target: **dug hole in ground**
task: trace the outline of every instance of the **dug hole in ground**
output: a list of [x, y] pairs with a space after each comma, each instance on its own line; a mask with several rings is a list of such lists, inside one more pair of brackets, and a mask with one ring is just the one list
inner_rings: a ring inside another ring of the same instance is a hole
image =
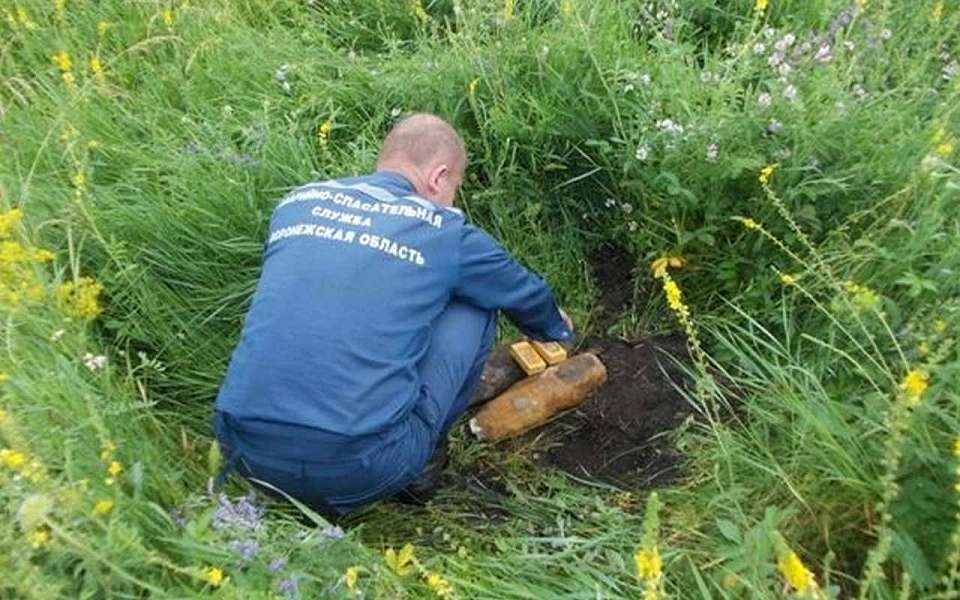
[[[498, 498], [510, 493], [509, 476], [503, 472], [497, 456], [514, 453], [529, 455], [531, 469], [559, 469], [575, 484], [629, 492], [672, 484], [682, 475], [683, 456], [674, 448], [669, 433], [691, 416], [692, 408], [681, 391], [689, 382], [683, 369], [689, 357], [685, 336], [677, 332], [628, 340], [599, 336], [587, 337], [579, 342], [569, 356], [590, 352], [599, 357], [607, 371], [606, 381], [577, 407], [562, 413], [514, 438], [485, 442], [492, 446], [492, 453], [482, 455], [478, 460], [446, 469], [444, 486], [468, 491], [481, 504], [495, 505]], [[596, 329], [605, 329], [631, 307], [634, 285], [632, 257], [623, 249], [605, 246], [591, 256], [592, 275], [599, 292]], [[525, 375], [510, 356], [507, 343], [495, 349], [487, 363], [507, 372], [495, 375], [499, 380], [520, 381]], [[481, 381], [480, 397], [493, 398], [492, 390], [485, 390]], [[472, 434], [466, 433], [468, 445], [479, 443]]]

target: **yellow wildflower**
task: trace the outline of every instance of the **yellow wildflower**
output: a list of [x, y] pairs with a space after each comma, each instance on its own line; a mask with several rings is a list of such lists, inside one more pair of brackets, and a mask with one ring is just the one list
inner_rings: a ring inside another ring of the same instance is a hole
[[72, 68], [72, 60], [67, 52], [61, 49], [59, 52], [51, 56], [51, 60], [54, 64], [62, 72], [69, 72]]
[[35, 484], [44, 481], [46, 477], [46, 473], [42, 464], [38, 459], [32, 459], [22, 470], [21, 475], [28, 481]]
[[99, 295], [103, 289], [103, 285], [88, 277], [82, 277], [73, 282], [65, 282], [58, 287], [56, 294], [58, 303], [63, 311], [69, 315], [84, 319], [92, 319], [101, 314], [103, 310], [99, 303]]
[[7, 211], [0, 213], [0, 239], [5, 239], [11, 236], [12, 233], [22, 219], [22, 211], [18, 208], [14, 208]]
[[942, 1], [938, 1], [934, 6], [931, 12], [931, 19], [936, 22], [941, 21], [944, 15], [944, 4]]
[[687, 262], [685, 258], [681, 256], [663, 256], [651, 262], [650, 268], [655, 277], [661, 277], [657, 274], [662, 270], [669, 268], [681, 269]]
[[29, 457], [26, 453], [8, 448], [0, 449], [0, 463], [2, 463], [4, 467], [16, 472], [21, 471], [28, 462]]
[[748, 217], [735, 217], [743, 226], [749, 230], [757, 230], [761, 229], [761, 225], [753, 219]]
[[102, 37], [113, 27], [112, 23], [105, 21], [99, 21], [97, 24], [97, 31], [98, 35]]
[[771, 177], [774, 172], [776, 167], [772, 164], [767, 164], [761, 171], [758, 177], [759, 182], [763, 185], [767, 185], [769, 182]]
[[769, 0], [756, 0], [754, 8], [754, 12], [762, 13], [768, 8]]
[[505, 0], [504, 5], [504, 9], [503, 14], [505, 19], [510, 19], [514, 16], [515, 10], [515, 0]]
[[935, 147], [935, 151], [940, 157], [945, 158], [949, 157], [954, 151], [956, 146], [951, 142], [942, 142]]
[[102, 62], [98, 55], [92, 55], [89, 61], [89, 67], [94, 76], [96, 82], [101, 85], [105, 83], [105, 74]]
[[220, 568], [210, 567], [203, 571], [203, 580], [207, 583], [214, 587], [219, 587], [227, 582], [229, 578], [225, 576], [224, 572]]
[[55, 0], [54, 4], [57, 17], [61, 19], [63, 18], [65, 13], [66, 7], [66, 0]]
[[934, 330], [938, 333], [942, 333], [946, 331], [947, 327], [947, 321], [941, 318], [935, 321], [933, 327], [934, 325]]
[[329, 140], [332, 130], [333, 125], [331, 120], [327, 119], [318, 127], [317, 134], [318, 141], [321, 146], [326, 146]]
[[918, 353], [922, 356], [926, 356], [930, 354], [930, 347], [928, 342], [925, 340], [919, 344], [918, 349]]
[[866, 7], [868, 0], [856, 0], [857, 5], [862, 9]]
[[468, 92], [471, 97], [475, 96], [478, 87], [480, 82], [480, 78], [475, 78], [468, 84]]
[[412, 0], [411, 5], [411, 12], [420, 20], [426, 22], [431, 18], [424, 8], [421, 0]]
[[30, 533], [27, 537], [27, 541], [33, 548], [38, 549], [48, 544], [50, 537], [49, 532], [44, 528], [37, 528]]
[[453, 589], [449, 582], [444, 579], [441, 575], [434, 573], [425, 574], [425, 580], [428, 586], [438, 597], [445, 598], [451, 596], [453, 593]]
[[348, 589], [352, 592], [356, 591], [359, 574], [357, 566], [352, 566], [348, 567], [345, 573], [344, 578], [345, 583]]
[[682, 300], [682, 292], [677, 284], [672, 280], [665, 283], [664, 289], [668, 303], [671, 309], [677, 312], [681, 312], [685, 307]]
[[874, 307], [879, 301], [879, 295], [869, 287], [857, 284], [848, 280], [845, 284], [846, 291], [852, 295], [854, 304], [861, 309], [869, 309]]
[[790, 551], [778, 561], [778, 569], [790, 586], [801, 596], [808, 594], [816, 588], [816, 584], [813, 575], [804, 565], [802, 561], [794, 551]]
[[35, 30], [39, 27], [36, 22], [34, 22], [25, 8], [18, 6], [16, 8], [17, 19], [19, 23], [23, 26], [29, 31]]
[[172, 27], [175, 21], [175, 13], [173, 9], [168, 9], [161, 10], [160, 14], [163, 20], [164, 24], [168, 27]]
[[792, 286], [796, 284], [798, 280], [798, 276], [784, 273], [780, 275], [781, 282], [786, 286]]
[[398, 552], [391, 548], [387, 549], [384, 556], [385, 562], [390, 569], [397, 575], [402, 576], [409, 574], [413, 570], [414, 550], [414, 546], [408, 543], [401, 548]]
[[78, 172], [71, 177], [71, 182], [78, 192], [83, 193], [86, 189], [86, 175], [82, 172]]
[[76, 80], [74, 74], [71, 72], [63, 72], [62, 77], [63, 81], [69, 86], [75, 85]]
[[94, 514], [99, 515], [106, 515], [112, 511], [114, 504], [113, 500], [107, 499], [102, 499], [95, 503], [93, 510]]
[[650, 549], [639, 549], [634, 555], [637, 576], [643, 579], [657, 579], [661, 576], [662, 570], [662, 560], [657, 547]]
[[123, 467], [121, 463], [115, 460], [110, 463], [108, 467], [107, 472], [111, 477], [116, 477], [120, 475], [123, 471]]
[[574, 12], [574, 6], [572, 0], [562, 0], [561, 5], [561, 13], [568, 16]]
[[953, 448], [953, 453], [955, 457], [960, 458], [960, 437], [959, 437], [955, 440]]
[[911, 369], [904, 378], [900, 385], [900, 389], [906, 393], [907, 397], [913, 404], [917, 403], [929, 385], [929, 375], [926, 373], [917, 369]]
[[116, 447], [114, 443], [110, 441], [107, 441], [102, 444], [100, 453], [99, 457], [101, 461], [105, 463], [111, 460], [115, 451], [116, 451]]

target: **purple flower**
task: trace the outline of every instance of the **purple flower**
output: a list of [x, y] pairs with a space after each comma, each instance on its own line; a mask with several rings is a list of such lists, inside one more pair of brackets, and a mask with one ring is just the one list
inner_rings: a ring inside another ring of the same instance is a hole
[[257, 531], [262, 527], [261, 518], [264, 510], [254, 504], [252, 495], [242, 496], [234, 503], [222, 492], [219, 496], [219, 504], [214, 514], [212, 525], [215, 530], [244, 530]]
[[169, 516], [176, 526], [182, 528], [186, 526], [188, 521], [186, 517], [184, 508], [175, 508], [169, 512]]
[[231, 548], [240, 556], [242, 562], [247, 563], [253, 559], [259, 551], [260, 547], [257, 541], [253, 539], [247, 539], [245, 540], [239, 540], [235, 541], [230, 544]]
[[287, 597], [291, 598], [295, 598], [299, 597], [297, 581], [291, 577], [289, 577], [281, 580], [278, 584], [279, 591]]
[[833, 57], [831, 51], [831, 47], [829, 43], [824, 42], [820, 46], [817, 52], [814, 57], [814, 60], [823, 63], [829, 62]]
[[282, 557], [278, 557], [270, 561], [268, 567], [271, 572], [277, 572], [281, 570], [286, 567], [287, 563], [286, 559]]

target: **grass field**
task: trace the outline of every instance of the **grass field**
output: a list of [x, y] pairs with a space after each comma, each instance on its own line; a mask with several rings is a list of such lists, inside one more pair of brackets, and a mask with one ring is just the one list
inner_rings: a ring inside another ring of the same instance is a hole
[[[960, 8], [954, 0], [661, 0], [650, 2], [615, 0], [183, 0], [0, 0], [0, 333], [0, 598], [222, 597], [227, 598], [959, 598], [960, 588], [960, 366], [955, 343], [960, 322]], [[313, 179], [369, 172], [384, 133], [404, 112], [433, 111], [454, 122], [467, 141], [471, 162], [459, 205], [527, 264], [545, 274], [584, 333], [636, 339], [656, 332], [684, 330], [692, 346], [691, 385], [683, 391], [696, 416], [669, 438], [685, 458], [682, 481], [652, 492], [585, 485], [534, 464], [531, 446], [480, 444], [460, 426], [453, 437], [454, 469], [494, 463], [510, 489], [493, 510], [455, 489], [422, 509], [382, 503], [344, 529], [306, 526], [293, 508], [249, 502], [236, 479], [218, 493], [207, 486], [217, 462], [209, 424], [212, 404], [258, 276], [263, 240], [271, 207], [288, 188]], [[599, 286], [587, 259], [611, 245], [629, 253], [635, 300], [615, 324], [598, 318]]]

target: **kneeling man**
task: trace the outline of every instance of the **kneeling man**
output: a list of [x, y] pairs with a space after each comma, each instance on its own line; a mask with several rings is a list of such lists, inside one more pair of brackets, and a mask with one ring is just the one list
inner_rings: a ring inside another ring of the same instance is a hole
[[559, 308], [547, 283], [523, 267], [488, 234], [467, 222], [461, 212], [452, 206], [466, 167], [465, 145], [450, 124], [431, 114], [415, 114], [396, 124], [384, 142], [374, 174], [307, 184], [284, 196], [272, 214], [261, 275], [245, 324], [216, 402], [214, 427], [230, 467], [249, 479], [264, 481], [334, 520], [375, 500], [397, 494], [415, 497], [434, 484], [444, 463], [446, 434], [468, 406], [496, 334], [497, 311], [501, 310], [527, 334], [541, 340], [568, 340], [572, 335], [571, 322]]

